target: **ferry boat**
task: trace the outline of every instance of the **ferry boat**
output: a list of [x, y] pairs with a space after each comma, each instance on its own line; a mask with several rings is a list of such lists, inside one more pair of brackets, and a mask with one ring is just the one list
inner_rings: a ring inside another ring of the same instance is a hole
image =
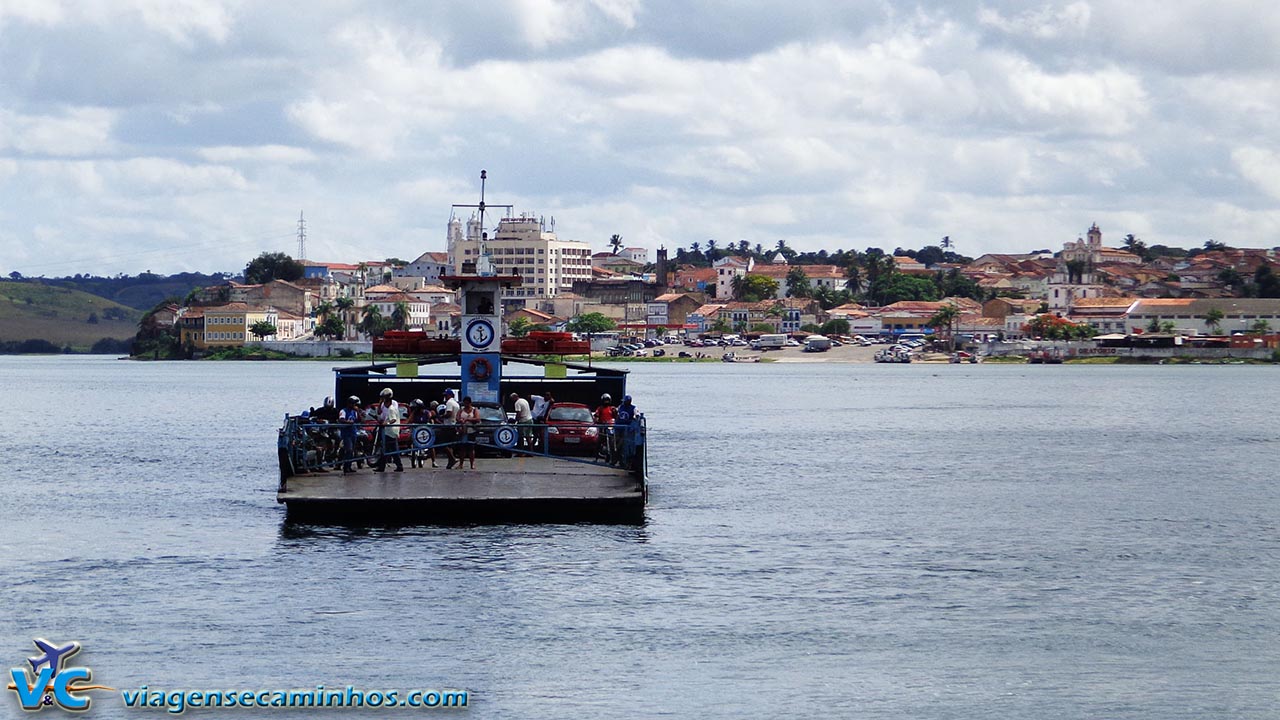
[[[627, 398], [626, 371], [565, 362], [564, 355], [589, 354], [589, 342], [574, 340], [569, 333], [532, 333], [526, 338], [503, 338], [501, 289], [521, 284], [520, 275], [496, 275], [482, 243], [479, 258], [464, 263], [460, 274], [440, 278], [446, 285], [457, 290], [462, 307], [461, 338], [433, 338], [422, 332], [390, 332], [374, 342], [374, 354], [393, 354], [413, 359], [336, 368], [333, 398], [358, 398], [361, 408], [376, 403], [386, 388], [403, 409], [415, 401], [443, 400], [446, 391], [488, 409], [489, 418], [465, 431], [459, 425], [403, 424], [395, 453], [407, 467], [403, 472], [391, 472], [376, 448], [362, 449], [353, 473], [344, 473], [337, 439], [341, 425], [313, 422], [310, 417], [287, 415], [278, 433], [279, 483], [276, 501], [285, 504], [290, 520], [350, 523], [381, 522], [463, 523], [480, 521], [561, 522], [641, 522], [647, 497], [647, 424], [643, 413], [631, 412], [629, 421], [598, 425], [584, 420], [608, 395], [610, 405]], [[506, 401], [512, 392], [528, 400], [535, 395], [554, 398], [544, 422], [516, 424], [507, 418]], [[474, 469], [447, 468], [443, 456], [469, 444], [490, 451], [476, 460]], [[436, 450], [438, 467], [413, 467], [410, 459], [425, 456]], [[386, 472], [376, 472], [370, 465], [380, 459]], [[382, 428], [369, 427], [376, 441]], [[481, 201], [479, 207], [483, 225], [483, 171]], [[565, 407], [564, 418], [557, 417], [557, 406]]]

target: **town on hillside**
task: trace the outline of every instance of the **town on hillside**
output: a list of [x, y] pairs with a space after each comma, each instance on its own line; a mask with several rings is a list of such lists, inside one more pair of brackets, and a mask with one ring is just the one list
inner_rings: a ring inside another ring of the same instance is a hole
[[742, 242], [722, 248], [711, 241], [670, 252], [628, 246], [615, 234], [608, 252], [594, 252], [587, 242], [560, 239], [543, 218], [525, 214], [501, 219], [492, 237], [484, 235], [477, 219], [448, 221], [445, 252], [427, 251], [413, 260], [332, 262], [265, 254], [250, 263], [242, 281], [230, 280], [193, 291], [184, 302], [161, 305], [146, 316], [140, 336], [168, 336], [183, 356], [198, 356], [218, 349], [252, 345], [304, 355], [368, 352], [371, 339], [392, 330], [425, 332], [433, 337], [457, 337], [461, 308], [440, 277], [459, 273], [484, 251], [499, 274], [520, 276], [524, 281], [503, 291], [505, 334], [519, 337], [535, 330], [614, 330], [610, 338], [683, 340], [727, 333], [804, 334], [826, 327], [868, 338], [940, 333], [974, 342], [1045, 339], [1258, 335], [1274, 348], [1273, 328], [1280, 328], [1280, 256], [1277, 249], [1240, 249], [1211, 241], [1192, 251], [1146, 244], [1129, 234], [1120, 247], [1107, 247], [1097, 224], [1059, 249], [966, 258], [956, 253], [949, 238], [920, 250], [796, 252], [780, 240], [774, 249]]

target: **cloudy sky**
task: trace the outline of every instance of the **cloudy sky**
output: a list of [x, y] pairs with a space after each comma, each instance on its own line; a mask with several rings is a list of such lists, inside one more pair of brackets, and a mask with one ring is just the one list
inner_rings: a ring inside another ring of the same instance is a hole
[[0, 0], [0, 272], [45, 275], [237, 270], [262, 250], [295, 252], [297, 214], [306, 212], [309, 259], [351, 261], [442, 250], [451, 204], [477, 201], [479, 169], [489, 170], [489, 201], [556, 218], [559, 235], [603, 247], [614, 232], [631, 245], [674, 248], [708, 240], [809, 248], [921, 247], [948, 234], [965, 255], [1061, 247], [1097, 221], [1111, 246], [1131, 232], [1148, 242], [1197, 247], [1210, 238], [1238, 246], [1280, 246], [1280, 7], [1258, 2], [1149, 0], [1050, 2], [745, 1], [521, 0], [462, 2], [248, 2], [236, 0]]

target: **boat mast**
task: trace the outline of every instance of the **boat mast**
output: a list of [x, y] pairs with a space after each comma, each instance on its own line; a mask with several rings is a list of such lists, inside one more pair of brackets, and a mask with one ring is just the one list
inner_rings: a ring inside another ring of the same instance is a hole
[[[481, 184], [480, 200], [478, 205], [460, 204], [454, 204], [451, 208], [477, 208], [479, 212], [479, 218], [480, 236], [478, 240], [478, 255], [475, 266], [476, 274], [484, 276], [492, 276], [496, 274], [491, 259], [487, 250], [487, 234], [484, 224], [485, 213], [488, 206], [485, 201], [485, 189], [487, 177], [487, 170], [482, 170], [480, 174]], [[506, 209], [508, 216], [512, 211], [513, 205], [495, 205], [494, 207]]]

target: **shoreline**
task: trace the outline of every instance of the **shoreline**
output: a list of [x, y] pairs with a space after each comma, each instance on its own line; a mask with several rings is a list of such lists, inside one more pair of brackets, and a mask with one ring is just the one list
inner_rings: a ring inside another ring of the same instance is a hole
[[[619, 364], [648, 363], [691, 364], [722, 363], [721, 355], [731, 349], [740, 353], [759, 356], [760, 363], [731, 363], [741, 364], [874, 364], [874, 354], [883, 346], [843, 346], [817, 353], [803, 352], [802, 348], [787, 348], [763, 351], [744, 351], [740, 348], [686, 349], [679, 345], [666, 347], [668, 354], [663, 357], [609, 357], [603, 352], [592, 353], [591, 358], [582, 355], [563, 357], [564, 362], [581, 364], [597, 362]], [[1080, 365], [1195, 365], [1275, 365], [1277, 361], [1252, 358], [1201, 358], [1186, 356], [1151, 357], [1113, 356], [1085, 356], [1065, 359], [1063, 364]], [[235, 353], [230, 356], [199, 358], [203, 361], [314, 361], [358, 364], [415, 360], [416, 356], [387, 355], [377, 356], [362, 354], [350, 357], [334, 356], [292, 356], [276, 351]], [[966, 365], [997, 364], [1030, 364], [1026, 356], [1011, 355], [995, 357], [986, 357], [979, 363], [960, 363]], [[947, 353], [924, 352], [916, 355], [911, 364], [951, 364]], [[693, 358], [680, 358], [673, 355], [682, 352], [703, 352], [711, 357]], [[158, 362], [166, 360], [142, 356], [127, 356], [119, 358], [147, 362]]]

